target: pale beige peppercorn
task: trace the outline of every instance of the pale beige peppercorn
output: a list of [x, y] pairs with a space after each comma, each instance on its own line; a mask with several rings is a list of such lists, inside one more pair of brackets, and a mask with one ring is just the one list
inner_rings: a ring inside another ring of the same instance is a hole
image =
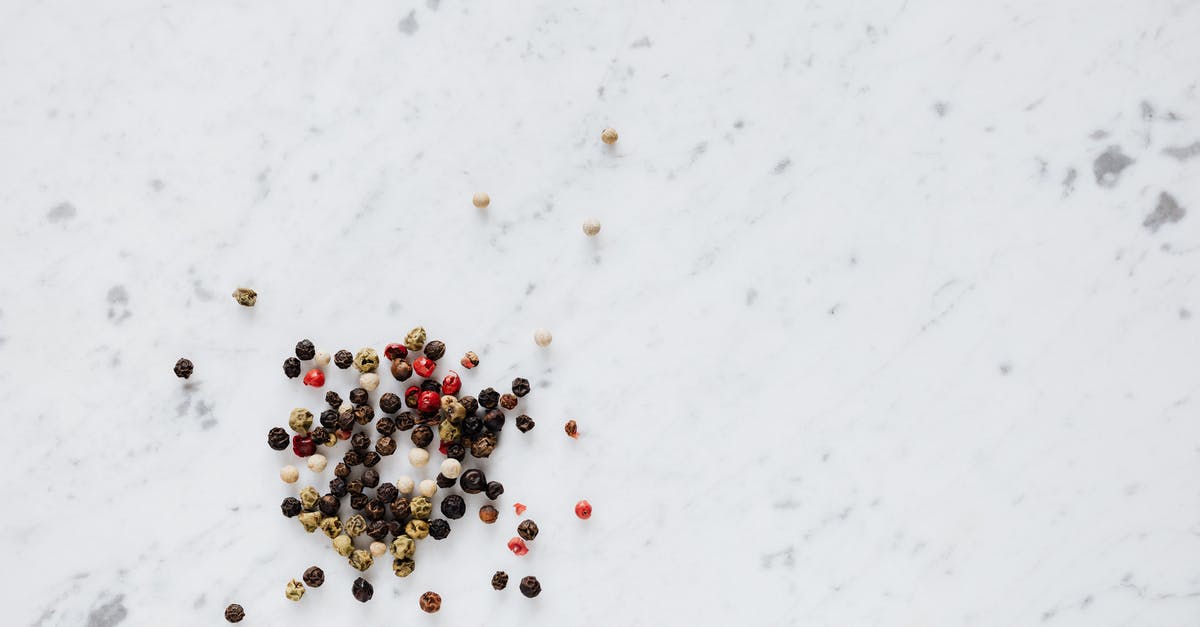
[[411, 494], [414, 489], [414, 480], [408, 476], [401, 476], [395, 483], [396, 486], [401, 494]]
[[307, 457], [307, 465], [310, 470], [318, 473], [323, 471], [327, 465], [327, 458], [321, 454], [315, 454]]
[[353, 552], [354, 548], [352, 539], [348, 536], [343, 534], [333, 538], [332, 545], [336, 553], [344, 557], [348, 557]]
[[597, 235], [601, 231], [601, 226], [598, 220], [594, 219], [588, 219], [583, 224], [582, 229], [585, 234], [590, 237]]
[[369, 546], [369, 551], [373, 557], [379, 557], [385, 554], [388, 550], [387, 545], [382, 542], [374, 541]]
[[547, 347], [552, 343], [553, 337], [549, 330], [542, 328], [535, 330], [534, 339], [536, 344], [541, 347]]
[[429, 479], [424, 479], [418, 486], [418, 492], [422, 497], [431, 498], [436, 494], [438, 487], [436, 481]]
[[412, 557], [415, 551], [415, 543], [413, 539], [406, 535], [402, 535], [395, 538], [390, 549], [391, 553], [394, 557], [402, 559]]
[[478, 192], [473, 195], [472, 201], [475, 207], [482, 209], [488, 207], [490, 203], [490, 199], [489, 195], [483, 192]]
[[601, 138], [604, 143], [610, 145], [615, 144], [618, 140], [618, 133], [612, 128], [605, 128], [601, 134]]
[[367, 373], [363, 373], [359, 378], [359, 386], [368, 392], [376, 390], [380, 383], [380, 378], [378, 374], [374, 372]]
[[428, 463], [430, 455], [426, 449], [420, 448], [412, 448], [409, 452], [408, 457], [411, 464], [415, 467], [423, 467]]
[[330, 363], [331, 357], [329, 353], [319, 349], [315, 354], [314, 359], [314, 364], [319, 368], [324, 368]]
[[280, 469], [280, 479], [286, 483], [294, 483], [298, 480], [299, 472], [295, 466], [287, 465]]

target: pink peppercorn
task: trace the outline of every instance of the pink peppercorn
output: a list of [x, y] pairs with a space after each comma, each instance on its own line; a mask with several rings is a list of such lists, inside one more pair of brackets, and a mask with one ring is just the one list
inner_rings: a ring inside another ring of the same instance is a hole
[[421, 392], [418, 396], [417, 408], [420, 413], [432, 413], [437, 412], [441, 405], [441, 398], [438, 393], [431, 390], [426, 390]]
[[508, 541], [507, 546], [516, 556], [523, 556], [527, 554], [529, 550], [524, 540], [519, 537], [514, 537]]
[[308, 457], [314, 454], [316, 449], [315, 444], [310, 436], [306, 435], [296, 435], [292, 437], [293, 452], [299, 457]]
[[442, 394], [451, 395], [456, 395], [461, 389], [462, 384], [459, 376], [455, 371], [451, 371], [442, 381]]
[[516, 514], [519, 515], [523, 514], [526, 511], [527, 507], [521, 503], [519, 502], [514, 504], [514, 509]]
[[389, 360], [406, 357], [408, 353], [407, 349], [403, 344], [394, 343], [386, 345], [384, 353], [385, 357]]
[[322, 387], [325, 382], [325, 376], [322, 370], [315, 368], [307, 372], [303, 379], [303, 383], [308, 386], [317, 387]]
[[575, 513], [578, 518], [586, 520], [592, 515], [592, 507], [587, 500], [580, 500], [575, 506]]
[[407, 388], [405, 392], [405, 403], [408, 408], [417, 408], [419, 397], [421, 390], [419, 386], [414, 385]]
[[429, 378], [436, 368], [436, 362], [424, 356], [422, 356], [413, 361], [413, 369], [419, 376]]

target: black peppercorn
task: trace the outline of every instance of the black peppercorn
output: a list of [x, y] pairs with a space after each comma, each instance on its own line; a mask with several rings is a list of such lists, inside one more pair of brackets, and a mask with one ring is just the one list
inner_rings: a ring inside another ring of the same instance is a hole
[[300, 514], [303, 508], [301, 503], [296, 497], [286, 497], [281, 504], [281, 510], [284, 516], [291, 518]]
[[379, 484], [380, 478], [379, 472], [372, 468], [365, 470], [362, 476], [362, 483], [364, 487], [373, 488]]
[[456, 520], [464, 516], [465, 512], [465, 502], [463, 498], [456, 494], [449, 494], [442, 499], [440, 505], [440, 512], [448, 519]]
[[370, 498], [366, 495], [361, 493], [352, 493], [350, 496], [350, 506], [356, 511], [360, 511], [365, 508]]
[[517, 532], [520, 537], [527, 541], [533, 541], [538, 534], [539, 530], [535, 522], [529, 519], [525, 519], [517, 526]]
[[489, 481], [484, 492], [489, 500], [496, 500], [504, 491], [504, 487], [500, 482], [494, 481]]
[[360, 431], [353, 434], [350, 440], [352, 447], [356, 449], [365, 449], [369, 447], [371, 443], [369, 436], [365, 433]]
[[315, 444], [324, 444], [328, 442], [329, 436], [329, 431], [323, 426], [318, 426], [309, 430], [309, 435]]
[[491, 433], [486, 433], [471, 442], [471, 453], [473, 457], [480, 458], [487, 458], [494, 450], [497, 443], [497, 439], [495, 435]]
[[398, 488], [393, 483], [387, 482], [382, 482], [376, 490], [376, 495], [386, 503], [392, 502], [399, 494]]
[[483, 431], [484, 425], [482, 417], [475, 415], [468, 415], [462, 422], [460, 428], [463, 434], [468, 437], [475, 437]]
[[388, 392], [380, 396], [379, 401], [379, 408], [385, 413], [391, 414], [401, 410], [403, 401], [396, 393]]
[[349, 493], [354, 494], [362, 494], [364, 487], [363, 481], [355, 479], [357, 480], [352, 480], [347, 483], [347, 489]]
[[392, 521], [387, 521], [388, 532], [394, 539], [404, 534], [404, 523], [398, 520], [390, 520]]
[[447, 477], [443, 474], [439, 473], [435, 480], [437, 485], [439, 489], [447, 489], [455, 485], [457, 481], [457, 478], [452, 479]]
[[383, 540], [388, 534], [389, 530], [387, 522], [383, 520], [375, 520], [369, 524], [366, 531], [367, 535], [376, 540]]
[[505, 415], [500, 409], [489, 409], [484, 415], [483, 421], [486, 429], [494, 433], [501, 431], [505, 422]]
[[456, 442], [451, 444], [447, 447], [447, 457], [462, 462], [466, 455], [466, 448], [461, 444]]
[[433, 391], [441, 394], [441, 384], [437, 380], [433, 379], [428, 379], [421, 382], [420, 387], [421, 391]]
[[338, 417], [338, 412], [333, 409], [326, 409], [319, 415], [319, 421], [322, 426], [329, 430], [336, 430], [339, 428]]
[[413, 371], [411, 365], [405, 360], [400, 358], [392, 359], [391, 366], [391, 372], [394, 378], [399, 381], [404, 381], [411, 377]]
[[540, 583], [535, 576], [526, 576], [520, 581], [519, 588], [522, 594], [528, 598], [533, 598], [539, 595], [541, 591]]
[[363, 510], [364, 515], [371, 520], [380, 520], [384, 518], [386, 514], [386, 507], [382, 500], [377, 497], [369, 499]]
[[490, 387], [481, 391], [478, 396], [478, 401], [479, 405], [487, 409], [492, 409], [496, 407], [499, 401], [500, 395], [497, 391]]
[[460, 475], [459, 484], [463, 491], [469, 494], [476, 494], [485, 490], [487, 486], [487, 481], [484, 474], [481, 470], [472, 468], [465, 471]]
[[349, 394], [349, 399], [352, 404], [357, 405], [363, 405], [367, 404], [369, 399], [367, 390], [361, 388], [354, 388]]
[[437, 540], [445, 539], [449, 534], [451, 530], [449, 523], [443, 519], [434, 519], [429, 522], [429, 536]]
[[337, 423], [338, 428], [342, 430], [347, 430], [353, 427], [355, 423], [355, 418], [353, 410], [347, 409], [340, 412], [338, 416]]
[[368, 468], [370, 468], [378, 464], [383, 459], [376, 451], [368, 451], [363, 456], [363, 465]]
[[464, 407], [467, 416], [475, 415], [478, 411], [479, 407], [479, 402], [474, 396], [464, 396], [459, 398], [459, 403]]
[[322, 586], [325, 580], [324, 573], [322, 569], [316, 566], [311, 566], [303, 572], [303, 580], [306, 585], [313, 588], [318, 588]]
[[517, 417], [516, 422], [517, 429], [523, 433], [525, 433], [533, 429], [536, 423], [527, 415], [523, 414]]
[[518, 405], [518, 398], [511, 394], [505, 394], [501, 396], [499, 403], [502, 408], [506, 410], [512, 410]]
[[334, 356], [334, 362], [337, 367], [341, 369], [345, 369], [351, 366], [353, 362], [353, 353], [343, 349], [336, 352]]
[[512, 385], [512, 391], [515, 396], [519, 397], [523, 397], [531, 391], [531, 387], [529, 381], [524, 378], [518, 377], [513, 380]]
[[446, 348], [444, 343], [438, 340], [434, 340], [427, 343], [424, 348], [423, 351], [426, 357], [434, 361], [436, 361], [442, 357], [445, 353]]
[[380, 435], [389, 436], [395, 432], [396, 428], [395, 421], [390, 417], [385, 416], [377, 420], [375, 426], [376, 430]]
[[418, 447], [426, 447], [433, 441], [433, 432], [427, 425], [421, 425], [414, 428], [410, 437], [413, 444]]
[[358, 450], [352, 449], [346, 452], [343, 456], [343, 463], [351, 467], [357, 466], [362, 463], [362, 455]]
[[174, 367], [174, 372], [177, 377], [187, 379], [193, 374], [194, 366], [190, 360], [185, 358], [180, 358], [176, 363]]
[[334, 475], [339, 478], [346, 479], [351, 473], [351, 467], [343, 462], [339, 462], [334, 469]]
[[336, 477], [329, 482], [329, 489], [331, 494], [339, 498], [346, 496], [348, 493], [348, 486], [344, 478]]
[[320, 511], [327, 516], [335, 516], [340, 508], [341, 503], [339, 498], [331, 493], [322, 496], [318, 504]]
[[224, 616], [227, 621], [231, 623], [237, 623], [243, 620], [245, 616], [244, 608], [238, 604], [231, 604], [225, 609]]
[[377, 440], [375, 447], [376, 451], [382, 456], [387, 456], [391, 455], [396, 451], [397, 445], [395, 441], [391, 437], [383, 436]]
[[328, 405], [335, 410], [339, 408], [343, 401], [338, 393], [331, 390], [326, 393], [325, 398]]
[[395, 421], [397, 430], [402, 431], [407, 431], [412, 429], [415, 425], [415, 415], [407, 411], [398, 415]]
[[411, 514], [410, 505], [410, 499], [404, 496], [400, 496], [392, 501], [389, 505], [389, 509], [390, 509], [394, 518], [398, 520], [406, 519]]
[[352, 410], [356, 422], [360, 425], [365, 425], [371, 422], [374, 417], [374, 410], [368, 405], [361, 405], [356, 407]]
[[495, 523], [498, 517], [498, 510], [494, 507], [490, 505], [485, 505], [480, 508], [478, 515], [481, 521], [487, 524], [491, 524]]
[[289, 445], [290, 441], [290, 437], [285, 429], [278, 427], [274, 427], [269, 430], [268, 435], [268, 443], [271, 448], [275, 450], [285, 450]]
[[298, 358], [302, 360], [310, 360], [314, 358], [316, 350], [315, 347], [311, 341], [307, 339], [303, 339], [296, 344], [295, 349], [295, 353]]
[[508, 581], [508, 575], [503, 571], [497, 571], [493, 576], [491, 583], [493, 588], [498, 591], [506, 588]]
[[300, 360], [294, 357], [290, 357], [284, 360], [283, 371], [288, 378], [295, 378], [299, 376], [301, 371], [301, 365]]
[[368, 602], [373, 596], [373, 586], [367, 581], [361, 577], [355, 579], [352, 585], [352, 593], [355, 599], [363, 603]]

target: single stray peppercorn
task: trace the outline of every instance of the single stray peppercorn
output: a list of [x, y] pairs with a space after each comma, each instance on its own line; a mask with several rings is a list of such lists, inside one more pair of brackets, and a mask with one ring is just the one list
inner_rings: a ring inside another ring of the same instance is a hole
[[422, 610], [428, 613], [435, 613], [439, 611], [441, 606], [441, 597], [436, 592], [428, 591], [421, 595], [419, 601], [419, 605]]
[[506, 588], [508, 581], [508, 575], [503, 571], [496, 571], [492, 578], [491, 583], [492, 587], [496, 590], [502, 590]]
[[500, 482], [494, 481], [489, 481], [484, 492], [489, 500], [496, 500], [504, 491], [504, 487]]
[[325, 382], [325, 374], [319, 369], [315, 368], [308, 371], [303, 379], [303, 383], [308, 386], [315, 387], [322, 387]]
[[248, 288], [238, 287], [232, 292], [232, 296], [238, 304], [247, 307], [252, 307], [256, 305], [257, 294], [255, 290]]
[[611, 127], [603, 129], [601, 136], [603, 143], [611, 145], [616, 143], [619, 137], [617, 132], [612, 128]]
[[539, 530], [535, 522], [529, 519], [525, 519], [517, 526], [517, 531], [521, 538], [528, 541], [533, 541], [538, 534]]
[[522, 594], [528, 598], [533, 598], [539, 595], [541, 591], [540, 583], [535, 576], [525, 576], [520, 582], [519, 588]]
[[180, 358], [176, 363], [174, 367], [174, 372], [177, 377], [187, 379], [192, 375], [194, 367], [192, 362], [186, 358]]
[[575, 506], [575, 513], [578, 518], [586, 520], [592, 515], [592, 507], [587, 500], [580, 500]]
[[355, 599], [363, 603], [368, 602], [373, 596], [373, 586], [367, 581], [361, 577], [355, 579], [352, 585], [352, 593]]
[[241, 605], [234, 603], [236, 604], [231, 604], [225, 609], [224, 616], [227, 621], [231, 623], [237, 623], [243, 620], [245, 616], [244, 610]]
[[334, 356], [334, 362], [337, 367], [341, 369], [347, 369], [352, 365], [354, 357], [353, 354], [348, 351], [343, 349], [336, 352]]
[[288, 582], [285, 588], [285, 597], [292, 601], [298, 602], [304, 595], [305, 591], [305, 587], [302, 582], [293, 579]]
[[461, 359], [460, 363], [464, 368], [469, 369], [476, 367], [479, 363], [479, 357], [474, 351], [467, 351]]
[[522, 433], [526, 433], [534, 428], [535, 422], [527, 415], [522, 414], [516, 418], [516, 426]]
[[531, 390], [530, 382], [524, 378], [518, 377], [513, 380], [511, 388], [514, 395], [518, 397], [525, 397]]
[[576, 421], [572, 419], [565, 424], [564, 429], [567, 435], [572, 438], [577, 439], [578, 435], [577, 425]]
[[301, 371], [301, 365], [300, 360], [294, 357], [290, 357], [284, 360], [283, 368], [285, 375], [289, 378], [295, 378], [299, 376]]
[[465, 513], [465, 502], [463, 498], [456, 494], [449, 494], [442, 499], [440, 505], [440, 512], [447, 518], [454, 520], [461, 518]]
[[449, 523], [443, 519], [435, 519], [430, 521], [429, 526], [429, 536], [437, 540], [445, 539], [449, 534], [451, 530]]
[[275, 450], [283, 450], [287, 448], [289, 440], [290, 439], [287, 433], [287, 431], [280, 427], [274, 427], [269, 430], [268, 435], [268, 443], [271, 448]]
[[310, 360], [314, 358], [316, 350], [314, 345], [309, 339], [303, 339], [296, 344], [295, 349], [295, 353], [298, 358], [302, 360]]
[[486, 524], [491, 524], [495, 523], [498, 517], [498, 510], [494, 507], [490, 505], [483, 505], [479, 511], [479, 519]]
[[460, 475], [459, 482], [463, 491], [469, 494], [476, 494], [486, 489], [487, 485], [487, 481], [483, 471], [473, 468], [465, 471]]
[[521, 515], [526, 511], [527, 507], [523, 504], [519, 502], [514, 504], [514, 510], [517, 515]]
[[305, 570], [303, 577], [304, 583], [310, 587], [315, 588], [321, 587], [325, 580], [324, 573], [322, 569], [314, 565]]
[[516, 556], [525, 556], [528, 552], [528, 548], [524, 540], [518, 537], [513, 537], [508, 541], [507, 546]]

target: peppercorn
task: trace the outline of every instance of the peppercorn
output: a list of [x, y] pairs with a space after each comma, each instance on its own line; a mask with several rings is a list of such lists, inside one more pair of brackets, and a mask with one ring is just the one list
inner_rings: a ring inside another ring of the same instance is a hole
[[343, 525], [343, 529], [346, 534], [352, 538], [357, 537], [363, 533], [367, 527], [366, 519], [361, 514], [355, 514], [348, 518]]
[[403, 359], [398, 358], [391, 361], [391, 375], [398, 381], [405, 381], [411, 377], [413, 370], [411, 365]]
[[524, 540], [518, 537], [513, 537], [508, 541], [507, 546], [516, 556], [525, 556], [528, 552], [528, 548]]
[[359, 450], [351, 449], [346, 452], [343, 456], [343, 463], [351, 467], [352, 467], [362, 464], [362, 454]]
[[577, 425], [576, 421], [572, 419], [567, 422], [564, 427], [565, 432], [569, 437], [577, 439], [578, 437]]
[[[406, 577], [412, 573], [415, 568], [415, 562], [410, 558], [398, 558], [393, 560], [393, 572], [398, 577]], [[403, 536], [402, 537], [407, 538], [407, 536]]]
[[429, 530], [429, 526], [426, 521], [419, 519], [412, 519], [406, 524], [405, 531], [406, 535], [416, 540], [422, 539], [428, 536]]
[[536, 423], [527, 415], [523, 414], [517, 417], [516, 422], [517, 429], [523, 433], [525, 433], [533, 429]]
[[314, 363], [317, 367], [324, 368], [331, 362], [331, 356], [326, 352], [322, 350], [317, 350], [313, 359]]
[[399, 411], [402, 407], [402, 400], [396, 393], [388, 392], [380, 396], [379, 401], [379, 406], [382, 411], [389, 414]]
[[535, 576], [527, 576], [521, 579], [519, 587], [522, 594], [528, 598], [533, 598], [539, 595], [542, 589], [539, 582]]
[[331, 493], [321, 496], [318, 506], [321, 512], [327, 516], [335, 516], [340, 508], [341, 503], [339, 498]]
[[341, 411], [338, 415], [337, 424], [339, 430], [347, 430], [352, 428], [355, 423], [355, 416], [352, 409], [346, 409]]
[[313, 588], [318, 588], [323, 585], [325, 578], [324, 573], [322, 569], [314, 565], [305, 570], [303, 574], [303, 580], [306, 585]]
[[305, 512], [298, 515], [297, 518], [307, 533], [313, 533], [319, 526], [322, 517], [319, 512]]
[[326, 392], [325, 400], [332, 410], [337, 410], [343, 402], [340, 396], [337, 392], [331, 390]]
[[285, 588], [285, 597], [292, 601], [298, 602], [303, 596], [305, 592], [305, 588], [302, 582], [292, 579], [287, 584]]
[[478, 404], [486, 409], [492, 409], [496, 407], [499, 401], [500, 395], [497, 391], [490, 387], [488, 387], [480, 392], [478, 396]]
[[430, 377], [436, 368], [436, 363], [431, 359], [425, 356], [421, 356], [414, 359], [412, 367], [414, 372], [422, 377]]
[[306, 511], [310, 511], [316, 508], [317, 501], [319, 500], [320, 496], [319, 492], [312, 486], [307, 486], [300, 490], [299, 496], [301, 503]]
[[514, 410], [518, 403], [518, 398], [512, 394], [505, 394], [501, 396], [499, 403], [502, 408], [506, 410]]
[[373, 565], [373, 558], [368, 551], [361, 549], [356, 549], [351, 554], [348, 561], [352, 567], [361, 572], [365, 571]]
[[351, 473], [351, 469], [349, 465], [343, 462], [339, 462], [335, 467], [334, 472], [335, 477], [344, 479], [348, 477]]
[[339, 498], [345, 497], [348, 493], [347, 483], [344, 478], [336, 477], [329, 482], [329, 490], [332, 495]]
[[483, 471], [473, 468], [464, 471], [460, 476], [459, 483], [463, 491], [469, 494], [476, 494], [481, 492], [487, 488], [487, 481]]
[[[370, 523], [366, 531], [367, 535], [376, 540], [380, 540], [387, 536], [388, 530], [387, 522], [383, 520], [377, 520]], [[373, 556], [378, 556], [373, 551], [372, 552]]]
[[385, 502], [388, 503], [392, 502], [400, 494], [397, 488], [394, 484], [387, 482], [383, 482], [376, 490], [376, 495]]
[[359, 378], [359, 386], [369, 391], [373, 391], [378, 388], [380, 381], [379, 375], [376, 372], [362, 373]]
[[343, 349], [336, 352], [334, 356], [334, 364], [341, 369], [346, 369], [352, 365], [354, 356], [348, 351]]
[[405, 396], [405, 403], [407, 407], [415, 409], [417, 406], [421, 390], [419, 386], [414, 385], [406, 389]]
[[408, 352], [407, 348], [403, 344], [397, 343], [390, 343], [385, 346], [384, 357], [389, 360], [407, 357]]
[[395, 538], [391, 545], [390, 550], [391, 554], [398, 559], [402, 559], [412, 557], [415, 551], [415, 543], [413, 539], [405, 535], [400, 535]]
[[443, 519], [435, 519], [430, 521], [429, 528], [430, 526], [429, 533], [430, 537], [439, 540], [445, 539], [449, 534], [451, 530], [449, 523]]
[[441, 386], [439, 382], [433, 379], [422, 380], [419, 386], [422, 391], [429, 391], [437, 393], [439, 396], [437, 404], [440, 408], [441, 400], [440, 398], [441, 394]]
[[369, 500], [367, 495], [360, 493], [355, 494], [353, 492], [350, 497], [350, 504], [352, 508], [357, 511], [363, 510], [366, 506]]
[[513, 380], [511, 387], [513, 394], [518, 397], [525, 397], [531, 390], [530, 382], [524, 378], [518, 377]]
[[303, 339], [296, 344], [295, 349], [296, 358], [297, 357], [302, 360], [309, 360], [314, 358], [316, 350], [314, 345], [309, 339]]
[[375, 426], [377, 432], [383, 436], [390, 436], [396, 431], [396, 424], [394, 419], [388, 416], [384, 416], [377, 420]]
[[379, 484], [380, 478], [380, 473], [372, 468], [365, 470], [362, 477], [363, 486], [373, 488]]
[[410, 513], [414, 518], [423, 519], [428, 519], [432, 511], [432, 504], [428, 497], [424, 496], [417, 496], [410, 501]]
[[289, 436], [283, 428], [277, 427], [269, 429], [268, 436], [268, 443], [271, 448], [275, 450], [283, 450], [287, 448], [289, 440]]
[[457, 441], [461, 436], [461, 430], [447, 419], [439, 425], [439, 437], [443, 444], [450, 442]]
[[412, 329], [406, 336], [404, 340], [404, 344], [409, 351], [420, 351], [423, 347], [426, 340], [426, 332], [424, 328], [419, 326]]
[[444, 356], [446, 347], [442, 341], [438, 340], [433, 340], [426, 344], [423, 350], [424, 355], [431, 360], [436, 361], [440, 359]]
[[194, 366], [190, 360], [186, 358], [180, 358], [176, 363], [174, 367], [174, 372], [177, 377], [187, 379], [193, 374]]
[[231, 623], [237, 623], [244, 619], [245, 615], [244, 609], [238, 604], [231, 604], [225, 609], [224, 616], [227, 621]]
[[466, 455], [466, 449], [462, 444], [455, 442], [457, 443], [451, 443], [447, 448], [446, 457], [462, 462]]
[[300, 360], [294, 357], [290, 357], [284, 360], [283, 371], [288, 378], [295, 378], [299, 376], [301, 371], [301, 365]]
[[587, 500], [580, 500], [575, 506], [575, 513], [578, 518], [586, 520], [592, 515], [592, 507]]
[[394, 500], [389, 504], [389, 508], [391, 511], [394, 518], [399, 519], [409, 518], [410, 513], [410, 500], [406, 497], [400, 496]]
[[465, 501], [460, 495], [454, 494], [449, 494], [442, 499], [439, 506], [442, 515], [449, 519], [456, 520], [461, 518], [465, 513]]
[[[383, 556], [387, 551], [387, 546], [383, 542], [375, 541], [369, 545], [368, 549], [373, 558]], [[380, 523], [384, 528], [384, 535], [386, 535], [386, 523]]]
[[335, 431], [338, 427], [337, 423], [338, 415], [336, 411], [332, 409], [325, 409], [319, 416], [318, 420], [321, 426], [330, 431]]
[[498, 510], [494, 507], [490, 505], [485, 505], [480, 508], [478, 515], [481, 521], [487, 524], [491, 524], [495, 523], [498, 517]]
[[527, 509], [525, 505], [519, 502], [514, 503], [514, 511], [518, 516], [524, 513]]
[[598, 220], [591, 218], [584, 221], [582, 225], [582, 229], [585, 234], [590, 237], [597, 235], [601, 231], [601, 226]]
[[355, 479], [348, 482], [347, 487], [349, 492], [353, 494], [359, 494], [363, 493], [364, 487], [363, 483], [361, 479]]
[[540, 347], [548, 347], [552, 342], [553, 338], [551, 333], [545, 329], [537, 329], [534, 334], [535, 343]]
[[525, 540], [533, 542], [538, 534], [539, 530], [535, 522], [529, 519], [521, 521], [517, 527], [518, 535]]
[[441, 606], [441, 597], [436, 593], [431, 591], [427, 591], [420, 596], [419, 605], [422, 610], [428, 613], [435, 613], [439, 611]]
[[[327, 464], [327, 459], [324, 455], [314, 454], [308, 458], [307, 465], [310, 470], [317, 473], [323, 472]], [[315, 441], [318, 438], [314, 438]]]
[[490, 199], [489, 195], [483, 192], [476, 192], [472, 198], [473, 205], [477, 208], [483, 209], [488, 207], [490, 203]]
[[341, 534], [342, 528], [341, 520], [334, 516], [328, 516], [321, 519], [320, 524], [321, 530], [331, 539]]
[[461, 396], [458, 401], [464, 408], [465, 412], [465, 416], [473, 416], [477, 414], [479, 407], [479, 401], [473, 396]]
[[401, 476], [396, 482], [396, 486], [401, 494], [409, 494], [413, 492], [414, 488], [414, 481], [411, 477], [405, 476]]
[[377, 453], [383, 456], [387, 456], [391, 455], [396, 451], [397, 445], [394, 439], [387, 436], [383, 436], [377, 440], [375, 447]]
[[500, 409], [490, 409], [483, 415], [483, 422], [486, 429], [494, 433], [501, 431], [505, 423], [505, 415]]
[[388, 530], [389, 534], [393, 537], [402, 536], [404, 531], [404, 526], [402, 522], [395, 520], [387, 520]]
[[245, 307], [252, 307], [256, 305], [257, 294], [255, 290], [248, 288], [238, 287], [232, 292], [232, 296], [237, 303]]
[[418, 447], [426, 447], [433, 441], [433, 431], [427, 426], [421, 425], [414, 428], [410, 436], [410, 438], [413, 444]]
[[363, 603], [368, 602], [373, 596], [373, 586], [367, 581], [361, 577], [355, 579], [352, 585], [352, 593], [355, 599]]
[[311, 412], [303, 408], [296, 408], [291, 411], [288, 422], [290, 427], [299, 434], [304, 435], [308, 433], [308, 429], [312, 426], [313, 420], [313, 416]]
[[294, 466], [290, 465], [286, 465], [281, 468], [279, 474], [282, 481], [286, 483], [294, 483], [298, 480], [299, 470]]
[[473, 457], [480, 458], [488, 458], [494, 450], [497, 443], [497, 439], [495, 435], [491, 433], [486, 433], [471, 442], [471, 453]]
[[616, 143], [618, 140], [618, 133], [614, 129], [610, 128], [606, 128], [602, 130], [601, 138], [603, 143], [611, 145]]
[[471, 369], [475, 367], [479, 364], [479, 357], [474, 351], [467, 351], [460, 360], [460, 364], [467, 369]]
[[451, 372], [444, 377], [441, 385], [443, 394], [454, 395], [458, 393], [461, 389], [461, 380], [459, 375], [454, 371], [449, 371]]
[[379, 357], [374, 349], [368, 347], [360, 350], [354, 357], [354, 366], [362, 373], [374, 372], [377, 368], [379, 364]]
[[315, 444], [310, 436], [304, 435], [296, 435], [292, 437], [292, 446], [294, 454], [303, 458], [311, 455], [315, 453]]
[[281, 510], [284, 516], [290, 518], [297, 516], [302, 512], [302, 505], [299, 500], [294, 497], [285, 497], [281, 504]]
[[333, 539], [332, 544], [333, 549], [340, 555], [344, 557], [348, 557], [354, 549], [353, 543], [350, 537], [343, 534]]
[[484, 428], [483, 418], [475, 415], [465, 417], [460, 427], [461, 433], [467, 437], [472, 438], [480, 434]]
[[500, 482], [494, 481], [489, 481], [485, 490], [485, 494], [489, 500], [496, 500], [504, 491], [504, 487]]
[[382, 520], [386, 515], [386, 506], [380, 498], [376, 497], [368, 500], [363, 510], [365, 516], [371, 520]]

